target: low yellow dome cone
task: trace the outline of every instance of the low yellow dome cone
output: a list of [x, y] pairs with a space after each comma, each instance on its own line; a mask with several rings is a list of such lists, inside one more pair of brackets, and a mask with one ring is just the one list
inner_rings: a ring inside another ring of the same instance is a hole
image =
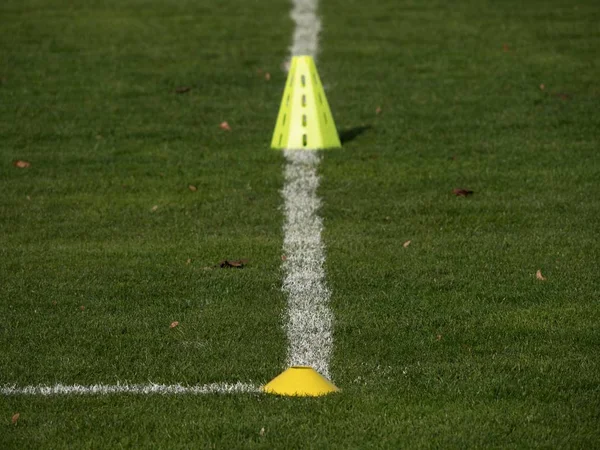
[[341, 144], [325, 93], [312, 56], [293, 56], [271, 143], [271, 147], [275, 149], [298, 149], [315, 150], [333, 148], [340, 148]]
[[266, 393], [288, 396], [320, 396], [339, 391], [337, 387], [311, 367], [303, 366], [290, 367], [267, 384], [263, 388]]

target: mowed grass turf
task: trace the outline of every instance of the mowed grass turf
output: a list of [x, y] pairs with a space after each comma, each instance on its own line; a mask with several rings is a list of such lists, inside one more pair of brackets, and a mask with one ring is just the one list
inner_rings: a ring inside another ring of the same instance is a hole
[[[285, 78], [278, 72], [271, 83], [255, 73], [259, 67], [278, 67], [286, 47], [272, 49], [271, 41], [287, 39], [287, 30], [264, 35], [259, 32], [261, 23], [248, 17], [260, 14], [261, 6], [230, 5], [217, 12], [206, 4], [176, 2], [84, 3], [76, 7], [56, 2], [10, 2], [2, 5], [1, 168], [1, 294], [2, 384], [75, 383], [196, 383], [264, 380], [276, 375], [286, 353], [280, 318], [284, 302], [280, 289], [281, 235], [280, 189], [282, 181], [281, 155], [266, 150], [273, 106], [277, 101], [274, 85]], [[246, 269], [225, 270], [216, 266], [223, 260], [248, 259]], [[14, 168], [14, 160], [28, 160], [31, 168]], [[231, 132], [218, 127], [223, 120], [230, 124]]]
[[[324, 153], [321, 169], [326, 267], [335, 318], [334, 380], [343, 393], [319, 399], [295, 399], [253, 395], [211, 396], [1, 397], [2, 447], [308, 447], [331, 448], [597, 447], [600, 443], [600, 384], [598, 348], [599, 179], [598, 132], [600, 9], [592, 2], [465, 2], [450, 6], [440, 2], [377, 2], [322, 0], [323, 29], [318, 65], [345, 149]], [[285, 77], [279, 69], [293, 35], [288, 3], [233, 1], [219, 7], [203, 2], [88, 2], [76, 8], [60, 1], [3, 3], [0, 16], [1, 245], [0, 384], [155, 382], [267, 381], [283, 367], [286, 344], [281, 325], [285, 302], [280, 290], [282, 156], [267, 149]], [[239, 270], [208, 269], [224, 258], [249, 258], [249, 267]], [[454, 187], [474, 190], [468, 198], [453, 196]], [[11, 166], [16, 158], [32, 162], [28, 170]], [[271, 72], [271, 82], [255, 72], [258, 68]], [[218, 128], [224, 119], [233, 127], [230, 133]], [[182, 85], [193, 88], [183, 95], [173, 92]], [[16, 426], [10, 423], [15, 411], [21, 414]], [[538, 268], [547, 280], [535, 279]]]

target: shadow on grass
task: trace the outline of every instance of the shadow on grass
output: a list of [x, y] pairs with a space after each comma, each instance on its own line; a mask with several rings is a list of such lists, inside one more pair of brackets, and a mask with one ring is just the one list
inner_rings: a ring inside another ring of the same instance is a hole
[[371, 125], [363, 125], [359, 126], [345, 129], [339, 132], [339, 137], [342, 145], [348, 142], [352, 141], [362, 134], [369, 130], [373, 128]]

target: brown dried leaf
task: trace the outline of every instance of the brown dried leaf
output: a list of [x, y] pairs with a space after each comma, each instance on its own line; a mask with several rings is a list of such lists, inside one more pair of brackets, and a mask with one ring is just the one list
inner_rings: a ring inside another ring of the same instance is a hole
[[264, 77], [266, 81], [270, 81], [271, 77], [271, 74], [268, 72], [266, 72], [264, 76]]
[[180, 324], [179, 323], [178, 321], [173, 321], [170, 325], [170, 327], [171, 329], [176, 327]]
[[85, 310], [85, 306], [83, 304], [81, 307], [80, 305], [80, 310], [83, 311]]
[[541, 281], [545, 281], [546, 279], [547, 278], [543, 276], [541, 272], [541, 269], [538, 269], [536, 273], [536, 278]]
[[382, 110], [383, 109], [379, 106], [378, 106], [375, 111], [376, 115], [377, 115], [381, 114]]
[[541, 91], [545, 90], [545, 86], [544, 84], [540, 84], [539, 86], [540, 90], [543, 90]]
[[510, 50], [509, 45], [505, 43], [502, 47], [503, 47], [503, 51], [505, 52], [509, 52]]
[[197, 187], [193, 185], [190, 184], [188, 187], [188, 188], [191, 192], [195, 192], [197, 191]]
[[20, 417], [20, 413], [14, 413], [11, 419], [11, 422], [14, 426], [17, 423]]
[[14, 166], [18, 168], [27, 168], [31, 167], [31, 163], [27, 161], [23, 160], [15, 160], [13, 163]]
[[442, 335], [440, 334], [439, 334], [436, 336], [436, 340], [439, 341], [443, 340], [442, 339]]
[[223, 121], [220, 125], [220, 128], [226, 131], [231, 131], [231, 128], [227, 121]]
[[403, 247], [406, 248], [411, 244], [411, 240], [407, 240], [407, 241], [403, 243]]
[[281, 255], [281, 259], [282, 261], [286, 261], [287, 260], [287, 256], [285, 255]]
[[192, 88], [187, 86], [184, 86], [176, 88], [175, 92], [178, 94], [181, 94], [189, 92]]
[[151, 209], [152, 212], [154, 212], [158, 210], [158, 205], [154, 205]]
[[244, 259], [240, 259], [242, 260], [224, 260], [219, 263], [220, 268], [242, 268], [247, 264], [248, 260]]
[[474, 193], [472, 190], [457, 188], [456, 188], [452, 191], [454, 195], [459, 196], [463, 196], [465, 197], [473, 194]]

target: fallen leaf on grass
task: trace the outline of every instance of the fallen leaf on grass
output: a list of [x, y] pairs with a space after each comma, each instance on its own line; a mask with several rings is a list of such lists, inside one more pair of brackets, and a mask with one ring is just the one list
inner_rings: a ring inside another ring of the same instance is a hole
[[407, 240], [407, 241], [403, 243], [403, 247], [406, 248], [411, 244], [411, 240]]
[[174, 91], [178, 94], [181, 94], [189, 92], [191, 89], [191, 87], [185, 86], [181, 86], [183, 87], [179, 87]]
[[541, 91], [545, 90], [545, 86], [544, 84], [540, 84], [539, 86], [540, 90], [543, 90]]
[[18, 168], [27, 168], [31, 167], [31, 163], [27, 161], [23, 160], [17, 160], [13, 162], [13, 165]]
[[224, 260], [219, 263], [220, 268], [242, 268], [247, 264], [248, 260], [242, 259], [240, 260]]
[[287, 260], [287, 256], [285, 255], [281, 255], [281, 259], [282, 261], [286, 261]]
[[158, 205], [154, 205], [151, 209], [152, 213], [153, 212], [157, 211], [158, 207]]
[[81, 305], [83, 306], [80, 306], [80, 310], [83, 311], [85, 310], [85, 306]]
[[266, 72], [264, 76], [264, 77], [266, 81], [270, 81], [271, 77], [271, 74], [268, 72]]
[[189, 258], [186, 260], [186, 264], [189, 264], [187, 265], [191, 264], [191, 258]]
[[226, 131], [231, 131], [231, 128], [227, 121], [225, 121], [220, 124], [220, 128]]
[[538, 269], [536, 273], [536, 278], [541, 281], [545, 281], [546, 279], [547, 278], [543, 276], [541, 272], [541, 269]]
[[375, 111], [376, 115], [377, 115], [381, 114], [382, 110], [383, 109], [379, 106], [378, 106]]
[[465, 197], [473, 194], [474, 193], [472, 190], [457, 188], [456, 188], [452, 191], [454, 195], [459, 196], [463, 196]]
[[176, 327], [180, 324], [179, 323], [178, 321], [173, 321], [170, 325], [170, 327], [171, 329]]
[[510, 50], [509, 45], [505, 43], [502, 47], [504, 52], [509, 52]]
[[439, 334], [436, 336], [436, 340], [439, 341], [443, 340], [442, 339], [442, 335], [440, 334]]
[[191, 192], [195, 192], [197, 191], [197, 187], [193, 185], [190, 184], [188, 187], [188, 188]]
[[17, 423], [20, 417], [20, 413], [16, 413], [12, 416], [11, 421], [11, 422], [14, 426]]

